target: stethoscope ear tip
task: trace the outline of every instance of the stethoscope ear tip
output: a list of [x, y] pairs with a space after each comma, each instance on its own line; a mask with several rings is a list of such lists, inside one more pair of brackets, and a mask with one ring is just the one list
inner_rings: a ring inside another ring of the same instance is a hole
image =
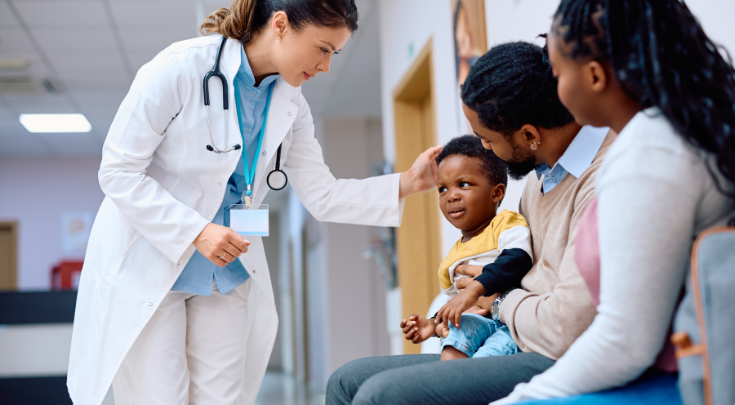
[[235, 144], [233, 147], [234, 150], [238, 150], [241, 149], [241, 145], [239, 144]]
[[207, 145], [206, 148], [208, 151], [212, 151], [214, 150], [212, 146], [211, 145]]

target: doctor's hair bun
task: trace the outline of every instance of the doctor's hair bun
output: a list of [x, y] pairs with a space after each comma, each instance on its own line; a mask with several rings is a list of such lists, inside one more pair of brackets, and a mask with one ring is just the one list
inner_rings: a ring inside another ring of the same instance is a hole
[[479, 159], [483, 170], [488, 176], [492, 184], [502, 184], [507, 186], [508, 178], [508, 171], [506, 163], [495, 155], [493, 151], [484, 149], [481, 139], [472, 135], [463, 135], [452, 139], [445, 145], [436, 159], [437, 166], [446, 158], [456, 155]]
[[573, 117], [561, 103], [557, 94], [557, 81], [553, 76], [550, 64], [545, 61], [546, 56], [543, 49], [535, 44], [524, 42], [512, 42], [493, 47], [473, 65], [461, 89], [461, 95], [463, 103], [478, 114], [482, 124], [489, 129], [507, 136], [519, 130], [522, 126], [527, 124], [547, 129], [563, 127], [573, 122]]
[[284, 11], [288, 17], [289, 24], [293, 29], [298, 31], [308, 25], [313, 25], [332, 28], [345, 27], [354, 32], [358, 27], [358, 12], [354, 0], [234, 0], [230, 8], [220, 8], [206, 18], [200, 27], [200, 31], [203, 35], [220, 34], [228, 38], [235, 38], [246, 44], [252, 40], [253, 34], [266, 25], [275, 12]]

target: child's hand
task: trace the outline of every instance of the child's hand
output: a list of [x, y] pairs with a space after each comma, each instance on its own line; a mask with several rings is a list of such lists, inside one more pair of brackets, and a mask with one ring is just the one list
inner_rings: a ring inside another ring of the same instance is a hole
[[453, 324], [456, 328], [460, 327], [461, 314], [470, 308], [476, 305], [480, 297], [484, 295], [485, 290], [481, 283], [477, 282], [473, 282], [470, 286], [462, 290], [446, 304], [440, 309], [436, 317], [437, 321], [440, 319], [446, 322]]
[[441, 323], [437, 324], [435, 330], [436, 335], [440, 336], [440, 337], [444, 338], [448, 337], [449, 333], [449, 329], [445, 323], [441, 322]]
[[404, 319], [400, 324], [406, 339], [412, 341], [412, 343], [417, 344], [427, 340], [435, 334], [435, 325], [429, 320], [421, 316], [412, 313], [408, 320]]

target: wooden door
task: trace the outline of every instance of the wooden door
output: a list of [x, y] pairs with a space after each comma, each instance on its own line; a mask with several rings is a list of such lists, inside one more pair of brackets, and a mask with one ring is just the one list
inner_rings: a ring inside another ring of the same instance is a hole
[[17, 223], [13, 222], [0, 222], [0, 290], [17, 290]]
[[[433, 299], [440, 292], [437, 275], [438, 267], [441, 261], [441, 248], [440, 217], [437, 190], [412, 196], [406, 198], [402, 225], [397, 231], [398, 283], [401, 288], [402, 298], [402, 318], [406, 318], [412, 313], [425, 315]], [[428, 148], [437, 144], [432, 59], [432, 40], [424, 48], [393, 93], [396, 149], [396, 172], [407, 171], [417, 157]], [[404, 345], [404, 353], [419, 353], [421, 347], [406, 341]]]

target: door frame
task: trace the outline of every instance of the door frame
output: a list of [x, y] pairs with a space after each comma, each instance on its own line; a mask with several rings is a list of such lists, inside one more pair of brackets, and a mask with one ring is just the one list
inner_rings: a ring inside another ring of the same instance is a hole
[[18, 221], [0, 221], [0, 229], [4, 229], [9, 228], [11, 236], [11, 250], [10, 257], [11, 269], [11, 274], [7, 276], [3, 274], [0, 274], [0, 290], [18, 290]]
[[[402, 310], [401, 319], [407, 318], [410, 313], [425, 314], [433, 300], [440, 291], [436, 274], [441, 260], [441, 225], [437, 190], [426, 193], [421, 193], [407, 198], [404, 213], [404, 225], [397, 229], [398, 284], [401, 288]], [[430, 38], [394, 90], [393, 97], [396, 155], [395, 172], [403, 172], [409, 168], [419, 154], [428, 148], [437, 144], [436, 115], [436, 101], [433, 62], [433, 42]], [[404, 354], [420, 353], [420, 346], [404, 340]]]

